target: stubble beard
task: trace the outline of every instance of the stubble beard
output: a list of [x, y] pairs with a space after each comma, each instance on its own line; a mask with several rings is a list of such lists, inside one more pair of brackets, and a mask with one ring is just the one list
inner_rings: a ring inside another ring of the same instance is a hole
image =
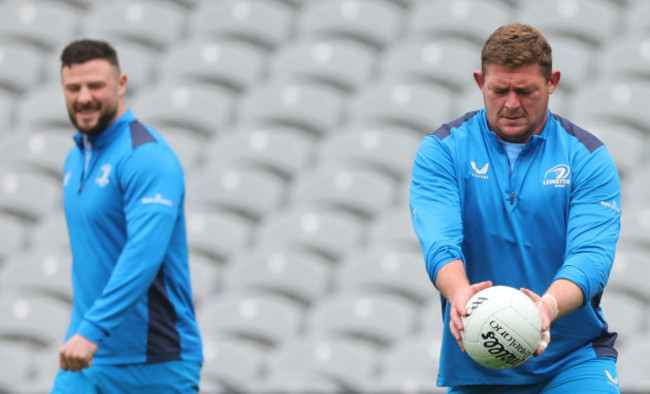
[[115, 119], [118, 110], [117, 106], [101, 114], [95, 126], [90, 129], [82, 129], [76, 120], [73, 114], [69, 113], [69, 118], [74, 127], [82, 133], [88, 135], [96, 135], [101, 133], [107, 129], [112, 123]]

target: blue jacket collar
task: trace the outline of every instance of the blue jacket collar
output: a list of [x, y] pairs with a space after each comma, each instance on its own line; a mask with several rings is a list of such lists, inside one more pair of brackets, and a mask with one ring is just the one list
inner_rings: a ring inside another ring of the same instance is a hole
[[[128, 124], [137, 119], [131, 110], [128, 110], [101, 133], [93, 135], [89, 135], [88, 139], [94, 149], [100, 149], [108, 144], [115, 139], [120, 132], [124, 129], [124, 125]], [[83, 138], [84, 134], [80, 132], [77, 132], [74, 137], [76, 143], [79, 148], [83, 150], [84, 144]]]
[[[540, 133], [541, 134], [534, 135], [527, 141], [526, 145], [531, 146], [535, 146], [545, 141], [547, 137], [551, 126], [552, 120], [552, 114], [549, 108], [548, 110], [547, 117], [544, 127]], [[486, 111], [484, 107], [479, 113], [480, 124], [484, 134], [488, 139], [492, 143], [497, 146], [502, 147], [495, 132], [490, 130], [487, 122]]]

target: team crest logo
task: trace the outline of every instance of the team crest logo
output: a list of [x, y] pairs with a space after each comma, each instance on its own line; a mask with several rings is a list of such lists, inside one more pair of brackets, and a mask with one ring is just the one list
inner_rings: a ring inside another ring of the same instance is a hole
[[112, 168], [111, 164], [105, 164], [100, 167], [100, 170], [103, 172], [100, 176], [95, 179], [95, 181], [99, 186], [103, 188], [104, 187], [109, 183], [109, 176], [112, 169]]
[[571, 171], [569, 166], [564, 164], [560, 164], [555, 166], [550, 169], [545, 173], [544, 178], [543, 185], [552, 185], [558, 188], [562, 188], [568, 185], [570, 185], [571, 181], [569, 177]]

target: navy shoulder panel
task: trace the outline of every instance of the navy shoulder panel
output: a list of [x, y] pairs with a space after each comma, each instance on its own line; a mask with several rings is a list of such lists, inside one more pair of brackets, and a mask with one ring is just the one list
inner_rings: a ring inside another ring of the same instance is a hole
[[450, 135], [453, 128], [457, 128], [470, 119], [477, 113], [479, 112], [478, 110], [469, 112], [462, 116], [448, 123], [442, 125], [435, 131], [431, 134], [442, 140]]
[[131, 134], [132, 144], [132, 148], [134, 149], [143, 144], [150, 142], [156, 142], [156, 140], [146, 128], [143, 124], [136, 120], [133, 120], [129, 125]]
[[603, 145], [603, 142], [599, 140], [596, 136], [578, 126], [564, 118], [553, 113], [553, 118], [560, 122], [560, 125], [571, 135], [578, 139], [578, 141], [584, 145], [590, 153], [592, 153], [601, 146]]

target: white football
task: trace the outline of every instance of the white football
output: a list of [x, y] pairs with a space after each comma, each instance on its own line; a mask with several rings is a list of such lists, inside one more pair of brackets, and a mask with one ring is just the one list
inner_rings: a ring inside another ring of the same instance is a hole
[[525, 362], [535, 351], [541, 339], [541, 316], [535, 303], [526, 295], [517, 289], [506, 286], [493, 286], [477, 293], [466, 304], [468, 315], [462, 318], [464, 328], [461, 332], [462, 341], [467, 354], [478, 363], [489, 368], [501, 369], [512, 368]]

